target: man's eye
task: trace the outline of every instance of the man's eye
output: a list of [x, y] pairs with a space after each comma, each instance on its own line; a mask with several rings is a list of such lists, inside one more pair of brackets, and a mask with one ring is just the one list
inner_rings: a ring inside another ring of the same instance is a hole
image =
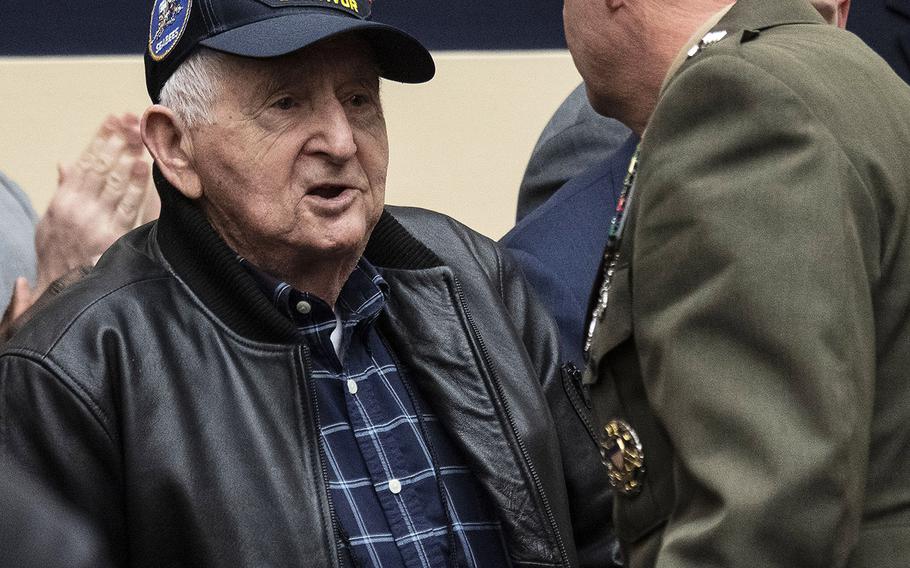
[[350, 104], [355, 107], [361, 107], [367, 105], [370, 101], [370, 96], [361, 94], [359, 95], [355, 95], [350, 98]]
[[274, 102], [272, 106], [281, 110], [289, 110], [295, 106], [295, 100], [291, 97], [283, 97]]

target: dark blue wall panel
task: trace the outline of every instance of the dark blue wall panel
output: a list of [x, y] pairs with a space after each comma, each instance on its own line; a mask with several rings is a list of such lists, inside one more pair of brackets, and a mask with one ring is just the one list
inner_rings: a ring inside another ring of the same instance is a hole
[[[565, 47], [561, 21], [562, 0], [374, 0], [374, 19], [402, 27], [423, 41], [432, 50], [510, 49], [541, 49]], [[64, 55], [141, 53], [145, 47], [151, 5], [143, 0], [70, 0], [51, 2], [32, 0], [0, 0], [0, 55]]]
[[506, 49], [565, 49], [565, 43], [562, 22], [562, 0], [519, 0], [515, 1], [495, 0], [376, 0], [373, 7], [375, 19], [401, 27], [417, 37], [433, 50]]

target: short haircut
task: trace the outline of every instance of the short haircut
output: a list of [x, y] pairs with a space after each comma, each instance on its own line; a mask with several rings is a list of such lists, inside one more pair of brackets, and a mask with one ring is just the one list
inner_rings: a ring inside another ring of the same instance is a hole
[[160, 104], [171, 109], [183, 122], [186, 126], [190, 127], [200, 124], [211, 124], [214, 120], [213, 114], [215, 103], [225, 82], [229, 65], [228, 55], [204, 47], [200, 47], [177, 68], [161, 89]]

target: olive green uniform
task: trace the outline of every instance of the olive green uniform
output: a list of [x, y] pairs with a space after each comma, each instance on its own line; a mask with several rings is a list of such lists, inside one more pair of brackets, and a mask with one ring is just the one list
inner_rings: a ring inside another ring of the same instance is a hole
[[[629, 425], [623, 445], [607, 437], [605, 446], [628, 458], [622, 466], [635, 488], [617, 490], [614, 519], [631, 567], [889, 568], [910, 567], [910, 147], [910, 89], [854, 35], [824, 23], [814, 9], [800, 0], [739, 0], [668, 81], [642, 140], [639, 165], [605, 313], [594, 335], [585, 382], [590, 383], [597, 429]], [[641, 446], [643, 467], [636, 467], [635, 437]]]

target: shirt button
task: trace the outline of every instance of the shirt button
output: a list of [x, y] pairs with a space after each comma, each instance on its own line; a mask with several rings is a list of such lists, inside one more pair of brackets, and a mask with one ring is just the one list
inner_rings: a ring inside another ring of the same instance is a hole
[[393, 479], [388, 482], [388, 487], [390, 492], [397, 495], [401, 492], [402, 488], [401, 482], [397, 479]]
[[301, 314], [305, 315], [310, 313], [312, 308], [310, 303], [306, 301], [301, 300], [295, 306], [297, 311]]
[[353, 395], [357, 393], [358, 391], [358, 387], [357, 382], [352, 379], [348, 379], [347, 382], [347, 386], [349, 393]]

